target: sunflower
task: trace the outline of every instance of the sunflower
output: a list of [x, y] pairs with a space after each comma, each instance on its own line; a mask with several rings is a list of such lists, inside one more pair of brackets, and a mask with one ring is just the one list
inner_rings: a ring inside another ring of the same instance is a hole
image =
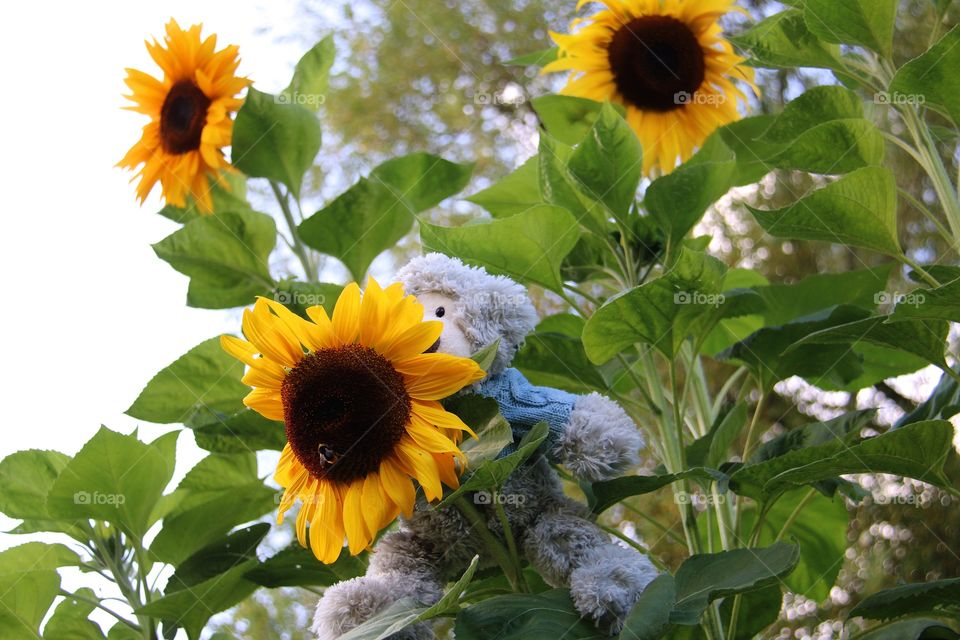
[[163, 72], [163, 81], [136, 69], [127, 69], [126, 84], [132, 92], [127, 98], [136, 104], [124, 108], [150, 116], [151, 121], [143, 127], [141, 138], [116, 166], [133, 170], [143, 165], [133, 180], [139, 179], [137, 194], [141, 204], [159, 180], [165, 202], [180, 207], [186, 206], [185, 196], [189, 193], [197, 203], [201, 212], [208, 213], [213, 210], [207, 176], [219, 179], [219, 171], [232, 169], [220, 149], [231, 142], [233, 122], [230, 116], [243, 102], [235, 97], [248, 83], [247, 79], [235, 75], [238, 64], [238, 47], [231, 45], [216, 52], [216, 35], [201, 39], [201, 25], [193, 25], [185, 32], [172, 18], [167, 25], [163, 45], [155, 41], [145, 43], [150, 54]]
[[578, 18], [571, 23], [570, 34], [550, 33], [558, 47], [558, 59], [544, 67], [543, 72], [572, 71], [562, 94], [622, 104], [626, 109], [626, 119], [643, 144], [645, 174], [667, 174], [676, 166], [677, 160], [686, 161], [697, 147], [718, 127], [739, 119], [738, 102], [746, 102], [746, 95], [735, 86], [733, 80], [743, 81], [755, 91], [753, 70], [742, 65], [743, 60], [721, 36], [718, 18], [735, 9], [733, 0], [579, 0], [577, 10], [593, 1], [603, 4], [604, 8], [585, 18]]
[[363, 294], [355, 283], [344, 288], [330, 318], [321, 305], [307, 309], [308, 321], [278, 303], [261, 297], [243, 316], [244, 340], [226, 335], [221, 338], [222, 348], [249, 366], [242, 381], [254, 388], [243, 402], [269, 419], [284, 421], [287, 440], [274, 477], [285, 490], [278, 510], [278, 523], [298, 497], [302, 503], [296, 523], [297, 539], [306, 547], [308, 522], [310, 547], [321, 562], [335, 562], [341, 551], [345, 535], [351, 555], [368, 548], [377, 533], [400, 514], [411, 515], [415, 499], [415, 478], [429, 501], [442, 497], [442, 484], [455, 489], [466, 459], [457, 446], [464, 431], [475, 435], [456, 415], [447, 412], [438, 401], [485, 376], [479, 365], [470, 359], [430, 351], [443, 330], [440, 321], [423, 321], [423, 307], [411, 296], [405, 296], [400, 283], [383, 290], [371, 277]]

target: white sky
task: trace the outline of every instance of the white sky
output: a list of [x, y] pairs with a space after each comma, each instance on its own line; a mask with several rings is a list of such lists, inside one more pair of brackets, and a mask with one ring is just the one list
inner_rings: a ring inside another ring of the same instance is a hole
[[[158, 73], [142, 42], [149, 36], [161, 37], [166, 21], [173, 15], [183, 27], [202, 21], [205, 33], [218, 33], [218, 45], [239, 44], [242, 71], [268, 92], [283, 88], [305, 44], [277, 39], [297, 34], [293, 0], [272, 3], [170, 0], [162, 3], [102, 2], [17, 3], [6, 7], [0, 25], [0, 77], [4, 97], [0, 101], [0, 172], [3, 182], [4, 221], [0, 235], [0, 289], [6, 294], [0, 326], [3, 338], [0, 384], [4, 420], [0, 457], [25, 448], [53, 448], [72, 455], [103, 425], [128, 434], [138, 422], [122, 414], [152, 375], [203, 339], [237, 329], [239, 312], [192, 309], [185, 306], [187, 279], [155, 256], [150, 246], [179, 227], [154, 213], [162, 206], [157, 196], [140, 209], [127, 173], [113, 167], [138, 138], [145, 116], [121, 110], [125, 66]], [[179, 440], [178, 475], [200, 457], [191, 435], [185, 432]], [[147, 425], [140, 430], [149, 440], [172, 427]], [[24, 538], [0, 535], [0, 548], [24, 542]], [[0, 531], [9, 529], [15, 522], [0, 517]]]

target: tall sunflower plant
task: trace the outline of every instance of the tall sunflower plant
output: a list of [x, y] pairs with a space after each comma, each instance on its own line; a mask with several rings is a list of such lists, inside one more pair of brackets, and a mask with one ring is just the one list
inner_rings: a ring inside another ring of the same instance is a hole
[[[463, 485], [492, 492], [523, 455], [495, 458], [510, 432], [496, 410], [463, 391], [482, 378], [489, 353], [465, 358], [430, 352], [441, 329], [399, 285], [382, 286], [367, 275], [372, 262], [417, 228], [423, 246], [528, 284], [551, 310], [513, 363], [531, 379], [581, 392], [598, 391], [618, 400], [648, 437], [650, 464], [616, 480], [567, 486], [591, 504], [593, 517], [624, 544], [649, 554], [663, 570], [623, 621], [622, 639], [767, 637], [779, 629], [784, 593], [827, 599], [843, 561], [849, 516], [868, 495], [857, 474], [892, 474], [927, 482], [947, 500], [957, 498], [952, 419], [960, 407], [960, 373], [946, 342], [950, 323], [960, 321], [960, 203], [950, 169], [960, 116], [960, 27], [947, 30], [949, 3], [930, 3], [937, 27], [926, 51], [910, 61], [893, 58], [897, 1], [804, 0], [731, 35], [721, 26], [746, 22], [733, 0], [580, 0], [567, 32], [551, 34], [557, 47], [517, 60], [557, 79], [559, 92], [531, 100], [540, 122], [539, 151], [511, 174], [466, 199], [487, 211], [460, 228], [434, 224], [419, 215], [466, 188], [472, 168], [421, 152], [388, 160], [309, 216], [303, 208], [317, 154], [334, 49], [329, 37], [304, 54], [286, 88], [270, 94], [240, 74], [239, 50], [171, 19], [162, 38], [146, 43], [155, 71], [127, 70], [130, 109], [146, 118], [141, 137], [118, 163], [132, 173], [141, 203], [157, 190], [177, 230], [153, 246], [158, 256], [188, 278], [187, 305], [210, 309], [244, 308], [235, 334], [213, 337], [186, 352], [150, 380], [126, 413], [143, 422], [182, 426], [150, 442], [102, 427], [74, 457], [51, 450], [20, 451], [0, 461], [0, 509], [28, 541], [0, 553], [0, 635], [5, 638], [200, 638], [212, 617], [265, 589], [288, 587], [315, 591], [362, 573], [378, 537], [414, 508], [458, 508], [443, 498]], [[377, 640], [431, 618], [447, 618], [457, 638], [606, 638], [577, 614], [564, 590], [551, 590], [517, 556], [509, 530], [490, 531], [479, 521], [474, 529], [497, 562], [492, 569], [470, 569], [437, 604], [403, 600], [349, 635]], [[773, 171], [813, 173], [819, 187], [772, 211], [746, 205], [747, 214], [773, 238], [830, 243], [864, 257], [874, 267], [781, 284], [712, 256], [700, 219], [731, 189], [755, 184]], [[764, 409], [781, 381], [798, 377], [823, 389], [855, 392], [931, 365], [943, 372], [931, 398], [887, 428], [868, 410], [782, 432]], [[957, 637], [955, 579], [901, 586], [867, 596], [837, 621], [848, 638]], [[780, 113], [755, 115], [758, 69], [822, 68], [824, 82], [790, 101]], [[954, 250], [944, 256], [909, 255], [901, 248], [897, 215], [915, 208]], [[894, 149], [920, 165], [932, 198], [914, 201], [884, 162]], [[185, 428], [206, 455], [172, 488], [177, 440]], [[916, 283], [908, 297], [887, 292], [894, 269]], [[670, 513], [648, 511], [649, 497], [673, 495]], [[341, 263], [346, 282], [323, 282], [331, 257]], [[79, 568], [81, 580], [61, 581], [61, 573]]]

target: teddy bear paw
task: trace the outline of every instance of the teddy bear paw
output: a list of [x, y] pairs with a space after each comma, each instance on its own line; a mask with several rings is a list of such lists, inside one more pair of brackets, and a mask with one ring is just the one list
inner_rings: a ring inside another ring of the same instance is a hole
[[[312, 628], [318, 640], [335, 640], [344, 634], [365, 622], [403, 596], [403, 589], [389, 576], [375, 576], [369, 575], [348, 580], [327, 588], [316, 609]], [[418, 623], [389, 636], [387, 640], [431, 640], [435, 637], [431, 626], [426, 623]]]
[[617, 477], [639, 462], [638, 452], [645, 444], [635, 424], [619, 405], [595, 392], [577, 399], [562, 440], [557, 444], [556, 457], [578, 478], [593, 482]]
[[611, 544], [599, 549], [583, 564], [572, 572], [570, 580], [570, 592], [575, 606], [580, 613], [593, 619], [597, 628], [611, 635], [619, 633], [628, 614], [647, 585], [657, 576], [658, 572], [647, 557], [634, 551]]

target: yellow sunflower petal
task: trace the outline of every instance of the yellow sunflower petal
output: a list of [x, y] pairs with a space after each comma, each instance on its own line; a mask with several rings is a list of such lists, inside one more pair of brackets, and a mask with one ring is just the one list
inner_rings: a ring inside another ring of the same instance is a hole
[[359, 332], [359, 323], [361, 296], [359, 286], [354, 282], [345, 287], [338, 299], [333, 312], [332, 325], [335, 333], [341, 344], [349, 344], [355, 340]]
[[418, 355], [394, 362], [394, 366], [404, 377], [409, 395], [413, 398], [423, 400], [439, 400], [450, 396], [466, 386], [483, 378], [485, 374], [476, 362], [467, 358], [438, 353]]
[[390, 498], [393, 503], [398, 506], [406, 517], [411, 517], [415, 501], [415, 489], [409, 475], [404, 472], [402, 463], [393, 456], [388, 456], [381, 463], [379, 472], [382, 489]]
[[355, 481], [346, 487], [343, 504], [343, 520], [349, 547], [351, 555], [356, 555], [368, 547], [372, 538], [368, 532], [364, 518], [363, 489], [363, 479]]
[[331, 483], [319, 480], [315, 496], [316, 508], [310, 526], [310, 543], [312, 551], [321, 562], [328, 564], [335, 562], [343, 549], [344, 526], [341, 508], [336, 492]]

